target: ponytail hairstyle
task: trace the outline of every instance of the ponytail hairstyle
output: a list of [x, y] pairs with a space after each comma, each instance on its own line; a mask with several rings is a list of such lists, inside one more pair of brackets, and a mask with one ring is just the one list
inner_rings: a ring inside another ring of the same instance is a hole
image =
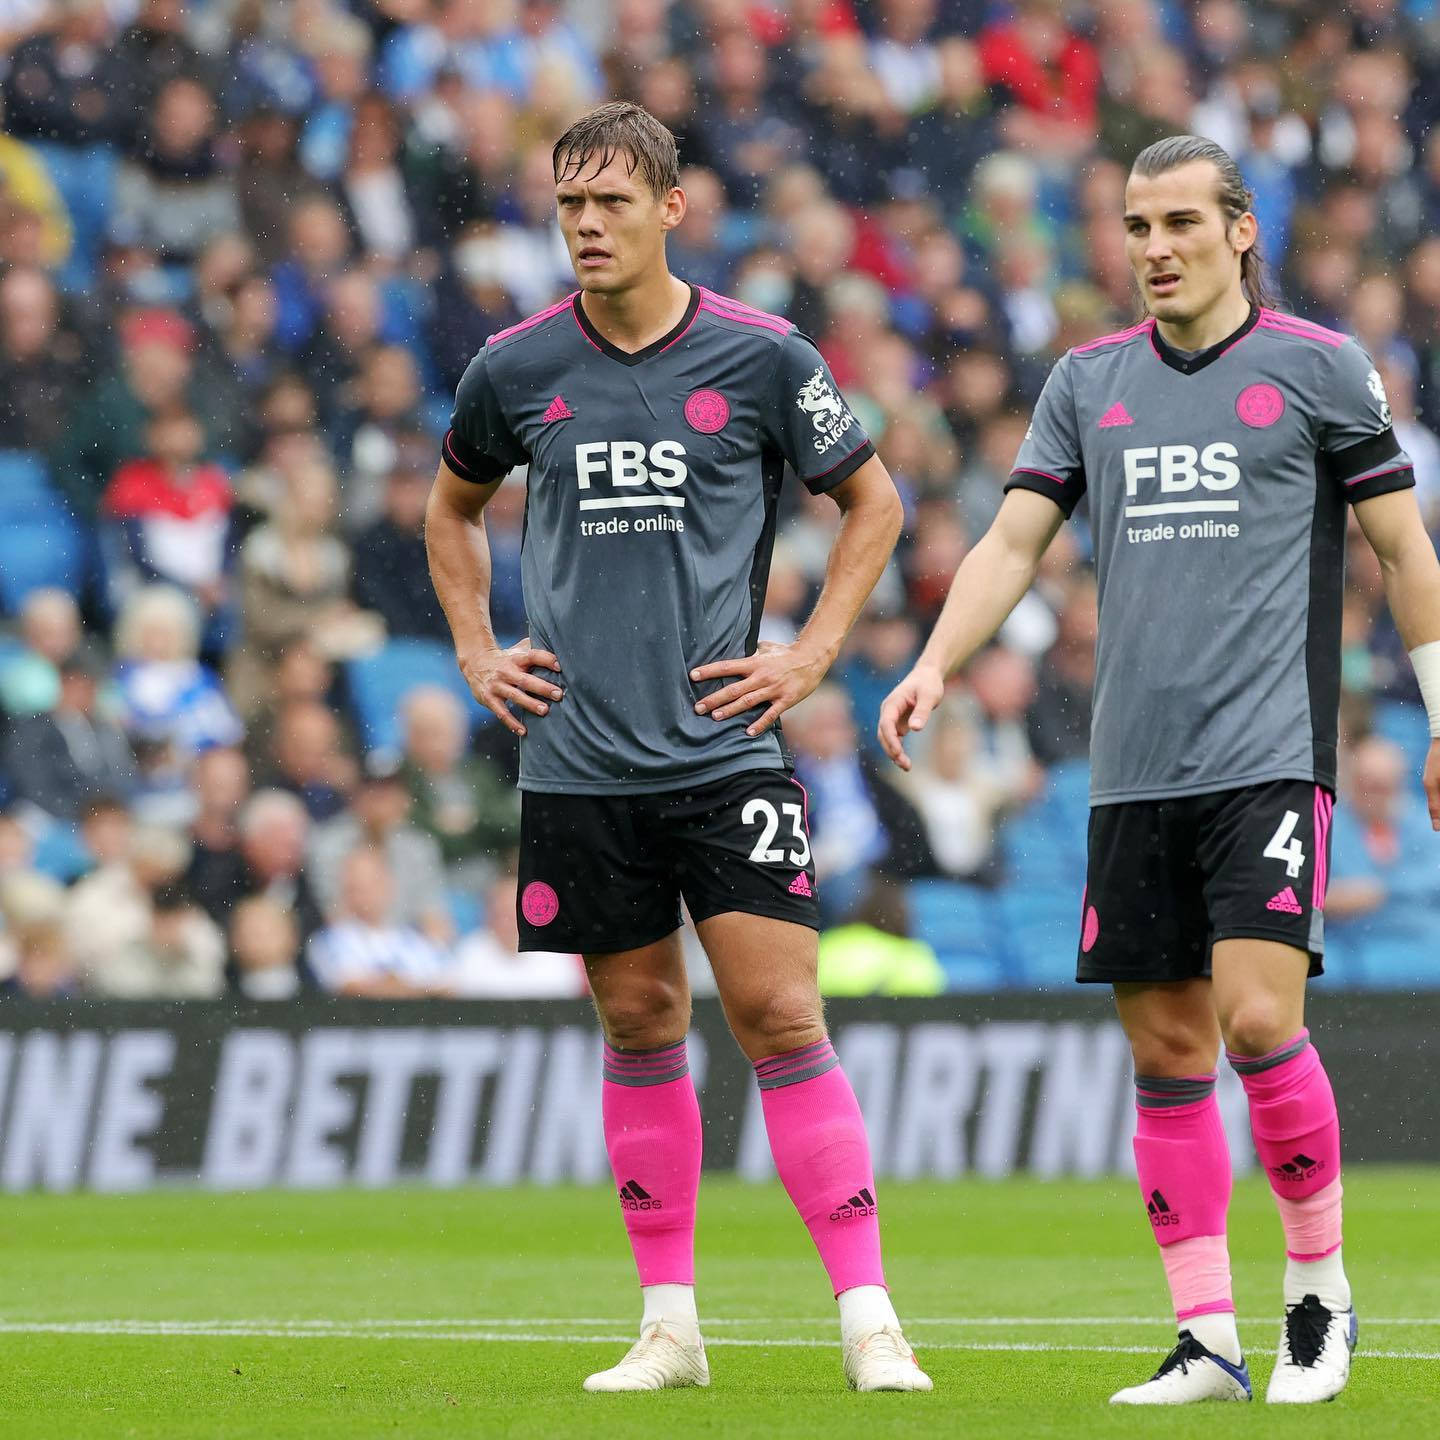
[[[1170, 136], [1145, 148], [1134, 158], [1131, 174], [1152, 177], [1197, 161], [1207, 161], [1215, 167], [1218, 179], [1217, 200], [1226, 218], [1227, 236], [1231, 226], [1243, 214], [1253, 211], [1255, 194], [1246, 184], [1234, 159], [1215, 142], [1193, 135]], [[1256, 307], [1276, 307], [1277, 297], [1270, 287], [1268, 267], [1262, 255], [1258, 233], [1255, 243], [1241, 255], [1241, 285], [1245, 297]], [[1140, 303], [1143, 314], [1149, 314], [1142, 295]]]

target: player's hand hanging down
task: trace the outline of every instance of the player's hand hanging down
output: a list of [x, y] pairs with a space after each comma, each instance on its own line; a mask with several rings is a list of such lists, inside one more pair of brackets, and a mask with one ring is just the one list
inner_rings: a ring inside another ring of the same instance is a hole
[[766, 704], [765, 712], [745, 730], [751, 737], [764, 733], [786, 711], [810, 694], [819, 684], [829, 666], [825, 658], [795, 645], [763, 642], [753, 655], [705, 664], [690, 671], [691, 679], [698, 682], [735, 675], [741, 678], [695, 704], [696, 713], [712, 715], [717, 722]]
[[511, 705], [543, 717], [548, 712], [549, 704], [562, 700], [564, 691], [547, 677], [533, 672], [540, 670], [560, 672], [559, 661], [551, 652], [533, 648], [528, 638], [505, 650], [498, 647], [459, 657], [460, 668], [476, 700], [489, 709], [517, 736], [527, 734], [524, 723], [512, 712]]
[[894, 688], [883, 704], [878, 725], [878, 736], [887, 754], [901, 769], [908, 772], [913, 764], [903, 748], [903, 737], [913, 731], [922, 729], [930, 715], [943, 699], [946, 684], [938, 669], [930, 665], [919, 664]]

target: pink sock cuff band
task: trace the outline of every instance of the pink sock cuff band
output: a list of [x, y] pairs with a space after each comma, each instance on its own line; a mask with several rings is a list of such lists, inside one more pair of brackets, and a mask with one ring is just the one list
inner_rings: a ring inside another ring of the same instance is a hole
[[651, 1050], [621, 1051], [606, 1043], [603, 1052], [603, 1076], [606, 1081], [624, 1086], [637, 1087], [661, 1085], [688, 1075], [688, 1058], [685, 1040]]
[[755, 1069], [759, 1086], [762, 1091], [776, 1089], [814, 1079], [839, 1065], [839, 1059], [827, 1037], [813, 1044], [756, 1062]]
[[1177, 1319], [1182, 1325], [1185, 1321], [1209, 1314], [1235, 1313], [1235, 1305], [1233, 1300], [1217, 1300], [1177, 1312]]
[[1304, 1029], [1295, 1037], [1261, 1057], [1245, 1057], [1227, 1051], [1227, 1059], [1236, 1073], [1242, 1076], [1259, 1074], [1283, 1064], [1301, 1054], [1310, 1044], [1309, 1029]]
[[1212, 1073], [1208, 1075], [1176, 1078], [1169, 1077], [1135, 1076], [1136, 1104], [1143, 1109], [1170, 1109], [1202, 1102], [1209, 1099], [1214, 1091], [1218, 1076]]

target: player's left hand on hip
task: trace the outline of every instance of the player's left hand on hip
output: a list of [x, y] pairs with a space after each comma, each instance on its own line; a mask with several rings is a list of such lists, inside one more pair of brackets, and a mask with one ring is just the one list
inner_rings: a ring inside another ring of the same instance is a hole
[[1440, 831], [1440, 737], [1431, 741], [1424, 768], [1422, 780], [1433, 830]]
[[717, 722], [765, 705], [764, 713], [745, 730], [748, 735], [757, 736], [772, 726], [783, 713], [811, 693], [823, 677], [826, 666], [822, 659], [795, 646], [764, 642], [749, 656], [715, 662], [691, 669], [690, 676], [696, 682], [731, 676], [741, 677], [695, 705], [698, 714], [710, 714]]

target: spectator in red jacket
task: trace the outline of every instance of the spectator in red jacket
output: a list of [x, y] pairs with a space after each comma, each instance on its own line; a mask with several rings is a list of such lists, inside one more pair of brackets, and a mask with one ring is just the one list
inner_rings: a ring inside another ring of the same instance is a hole
[[1012, 102], [1002, 121], [1007, 140], [1028, 149], [1064, 159], [1088, 152], [1095, 139], [1101, 73], [1098, 54], [1090, 43], [1066, 25], [1060, 0], [1019, 0], [1014, 17], [988, 26], [980, 36], [980, 54], [986, 82]]
[[102, 513], [117, 524], [129, 560], [145, 579], [166, 581], [187, 590], [211, 616], [224, 603], [232, 495], [229, 479], [218, 465], [200, 460], [205, 435], [197, 419], [187, 409], [173, 408], [154, 417], [147, 428], [147, 456], [120, 465], [102, 500]]

